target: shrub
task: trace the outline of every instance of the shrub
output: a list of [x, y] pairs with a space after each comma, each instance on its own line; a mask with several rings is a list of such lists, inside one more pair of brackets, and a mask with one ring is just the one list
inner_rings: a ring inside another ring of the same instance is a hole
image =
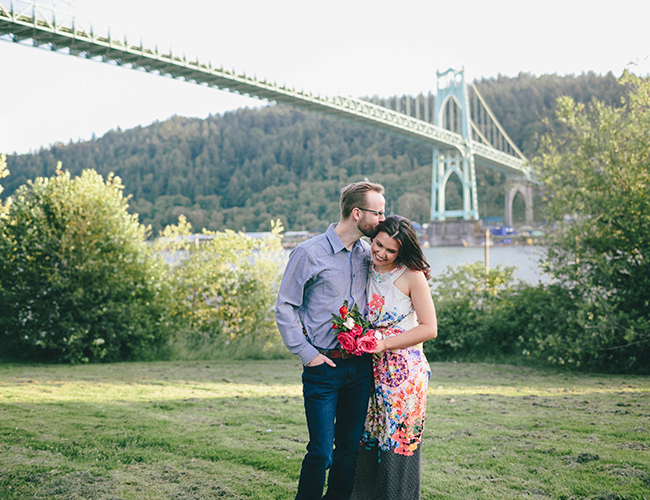
[[501, 361], [562, 367], [572, 369], [625, 373], [633, 372], [648, 373], [650, 368], [643, 360], [643, 351], [635, 351], [635, 344], [621, 348], [612, 348], [616, 342], [609, 324], [615, 312], [604, 308], [601, 301], [588, 302], [575, 290], [559, 283], [530, 285], [512, 280], [512, 267], [503, 267], [486, 273], [483, 264], [479, 262], [446, 269], [436, 281], [434, 296], [437, 311], [439, 335], [435, 341], [424, 343], [425, 352], [430, 360], [446, 360]]
[[514, 283], [513, 276], [515, 268], [511, 266], [501, 266], [487, 271], [481, 262], [446, 268], [435, 280], [433, 296], [437, 311], [439, 337], [433, 342], [425, 342], [425, 353], [432, 359], [441, 359], [458, 358], [475, 360], [489, 358], [502, 358], [510, 353], [512, 346], [512, 334], [500, 326], [499, 319], [503, 305], [503, 295], [510, 290]]
[[170, 297], [165, 264], [145, 243], [145, 228], [138, 223], [137, 216], [128, 214], [120, 178], [109, 176], [106, 180], [90, 169], [75, 178], [57, 168], [57, 176], [50, 178], [39, 178], [19, 188], [9, 201], [7, 217], [0, 224], [0, 345], [5, 356], [20, 359], [66, 362], [109, 361], [151, 358], [162, 355], [170, 330], [168, 309]]
[[182, 327], [176, 341], [177, 356], [187, 358], [210, 358], [224, 354], [242, 357], [277, 357], [279, 353], [284, 353], [274, 318], [273, 308], [281, 273], [282, 256], [281, 237], [282, 225], [278, 222], [272, 224], [272, 229], [267, 238], [254, 238], [228, 230], [221, 232], [204, 231], [201, 238], [190, 239], [191, 226], [182, 215], [177, 225], [168, 226], [163, 232], [157, 246], [162, 251], [166, 251], [178, 260], [172, 268], [175, 301], [173, 311]]

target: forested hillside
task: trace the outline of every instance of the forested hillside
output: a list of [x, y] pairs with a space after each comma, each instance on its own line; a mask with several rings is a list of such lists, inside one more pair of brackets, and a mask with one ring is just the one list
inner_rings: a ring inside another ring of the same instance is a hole
[[[258, 109], [244, 109], [202, 120], [173, 117], [166, 121], [125, 131], [112, 131], [93, 141], [55, 146], [32, 155], [7, 156], [11, 176], [4, 180], [5, 197], [30, 178], [53, 175], [58, 160], [74, 175], [89, 167], [106, 176], [112, 171], [122, 178], [126, 192], [132, 195], [130, 210], [138, 213], [143, 223], [152, 225], [154, 236], [165, 225], [176, 222], [180, 214], [184, 214], [196, 229], [270, 230], [269, 219], [282, 218], [286, 229], [322, 229], [338, 218], [338, 190], [346, 183], [366, 177], [387, 186], [387, 210], [399, 213], [419, 222], [428, 221], [431, 178], [431, 147], [332, 118], [303, 113], [286, 107], [269, 106]], [[502, 77], [476, 82], [480, 91], [505, 129], [529, 158], [535, 154], [540, 134], [548, 130], [542, 119], [549, 118], [549, 127], [557, 133], [563, 133], [553, 113], [555, 99], [561, 95], [569, 95], [579, 102], [588, 102], [595, 98], [613, 104], [619, 103], [624, 90], [612, 75], [544, 76], [522, 74], [515, 78]], [[482, 217], [503, 214], [503, 175], [497, 172], [478, 169], [479, 210]], [[450, 183], [447, 193], [447, 207], [461, 208], [460, 186]]]
[[[626, 90], [610, 72], [605, 77], [591, 73], [575, 76], [544, 75], [537, 77], [522, 73], [517, 78], [499, 77], [495, 79], [486, 79], [475, 82], [478, 89], [505, 130], [528, 158], [533, 157], [539, 144], [538, 139], [542, 134], [551, 131], [561, 135], [565, 130], [556, 117], [555, 104], [558, 97], [566, 95], [571, 97], [577, 102], [585, 104], [589, 103], [594, 99], [615, 106], [619, 106]], [[543, 123], [547, 118], [549, 122], [548, 126]]]

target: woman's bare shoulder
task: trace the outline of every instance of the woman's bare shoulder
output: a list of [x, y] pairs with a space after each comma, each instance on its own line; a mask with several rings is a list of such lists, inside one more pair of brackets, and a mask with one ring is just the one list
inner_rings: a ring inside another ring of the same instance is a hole
[[422, 271], [407, 268], [402, 277], [403, 277], [405, 283], [408, 284], [409, 289], [416, 285], [421, 287], [424, 283], [428, 286], [426, 277]]
[[414, 280], [422, 280], [426, 281], [426, 278], [423, 272], [419, 270], [409, 269], [411, 268], [406, 268], [404, 275], [407, 279]]

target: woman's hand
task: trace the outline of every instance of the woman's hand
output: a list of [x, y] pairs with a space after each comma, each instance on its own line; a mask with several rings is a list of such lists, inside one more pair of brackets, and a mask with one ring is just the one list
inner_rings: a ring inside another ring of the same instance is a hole
[[372, 351], [372, 354], [378, 354], [386, 350], [386, 346], [385, 341], [384, 339], [377, 339], [377, 344], [376, 348]]

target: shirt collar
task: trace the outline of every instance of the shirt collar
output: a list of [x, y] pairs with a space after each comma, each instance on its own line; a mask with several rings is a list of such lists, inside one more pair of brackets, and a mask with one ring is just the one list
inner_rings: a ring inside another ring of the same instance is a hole
[[347, 250], [341, 241], [338, 235], [335, 231], [337, 224], [335, 223], [331, 223], [326, 232], [326, 236], [331, 246], [332, 250], [334, 254], [344, 250]]
[[[337, 223], [332, 223], [328, 228], [325, 234], [331, 246], [333, 254], [335, 254], [341, 251], [349, 251], [343, 244], [335, 230]], [[352, 252], [362, 244], [359, 238], [353, 245]]]

